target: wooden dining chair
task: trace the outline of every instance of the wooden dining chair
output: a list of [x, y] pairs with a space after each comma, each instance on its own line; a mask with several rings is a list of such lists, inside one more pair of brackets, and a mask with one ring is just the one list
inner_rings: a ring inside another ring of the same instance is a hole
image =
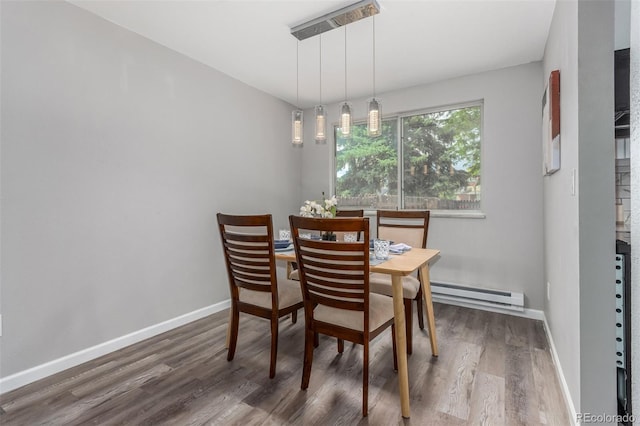
[[269, 378], [275, 377], [278, 336], [278, 319], [290, 313], [294, 323], [298, 309], [303, 307], [302, 295], [299, 283], [288, 278], [276, 268], [274, 253], [274, 240], [271, 214], [247, 216], [229, 215], [218, 213], [217, 217], [231, 293], [231, 311], [229, 329], [228, 361], [234, 360], [239, 326], [239, 313], [241, 312], [270, 320], [271, 326], [271, 353]]
[[[396, 363], [394, 313], [392, 299], [369, 292], [369, 218], [345, 218], [333, 219], [290, 216], [290, 220], [303, 294], [305, 317], [305, 345], [303, 374], [301, 388], [306, 390], [309, 385], [314, 349], [318, 333], [338, 338], [339, 353], [343, 350], [343, 339], [363, 345], [363, 397], [362, 414], [367, 417], [368, 407], [368, 378], [369, 342], [391, 325], [394, 353], [394, 369]], [[362, 232], [365, 237], [364, 241], [351, 242], [314, 240], [300, 237], [300, 230], [310, 230], [323, 232]]]
[[[377, 234], [378, 238], [406, 244], [412, 247], [426, 248], [430, 214], [429, 210], [413, 211], [377, 210]], [[420, 329], [424, 329], [423, 306], [423, 296], [419, 278], [412, 276], [403, 276], [402, 280], [405, 315], [407, 350], [408, 355], [412, 353], [413, 318], [412, 311], [412, 301], [416, 300], [418, 320]], [[371, 292], [393, 297], [391, 278], [388, 274], [373, 273], [370, 278]]]

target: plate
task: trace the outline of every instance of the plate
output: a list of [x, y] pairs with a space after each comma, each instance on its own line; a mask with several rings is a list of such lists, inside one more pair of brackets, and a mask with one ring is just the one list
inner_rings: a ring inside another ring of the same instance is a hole
[[276, 246], [275, 250], [274, 248], [275, 252], [281, 252], [293, 250], [293, 246], [292, 244], [288, 244], [290, 245], [281, 248], [277, 248]]
[[290, 241], [288, 240], [275, 240], [274, 243], [274, 247], [277, 249], [282, 249], [286, 248], [290, 245]]

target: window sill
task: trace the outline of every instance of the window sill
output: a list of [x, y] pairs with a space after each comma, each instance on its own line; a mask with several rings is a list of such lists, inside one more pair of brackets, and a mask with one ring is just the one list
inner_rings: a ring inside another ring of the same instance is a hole
[[486, 219], [486, 214], [481, 211], [466, 211], [444, 210], [431, 210], [430, 217], [447, 218], [455, 218], [478, 219]]
[[[446, 210], [430, 210], [430, 218], [452, 218], [475, 219], [486, 219], [486, 214], [481, 211], [468, 211]], [[364, 215], [371, 217], [376, 217], [376, 210], [365, 210]]]

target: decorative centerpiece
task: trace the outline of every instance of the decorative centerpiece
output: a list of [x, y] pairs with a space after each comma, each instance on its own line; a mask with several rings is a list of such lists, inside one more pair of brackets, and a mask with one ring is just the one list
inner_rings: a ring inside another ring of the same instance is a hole
[[[312, 201], [308, 200], [300, 207], [300, 216], [307, 217], [315, 217], [332, 218], [336, 217], [337, 207], [337, 200], [335, 195], [328, 199], [325, 196], [324, 192], [322, 192], [322, 201]], [[323, 240], [336, 240], [336, 235], [332, 232], [327, 232], [321, 235]]]

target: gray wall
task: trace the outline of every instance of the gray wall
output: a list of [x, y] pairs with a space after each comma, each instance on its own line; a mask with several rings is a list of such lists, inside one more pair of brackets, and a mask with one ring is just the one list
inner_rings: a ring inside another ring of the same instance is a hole
[[[613, 2], [597, 1], [559, 1], [556, 6], [544, 58], [544, 79], [555, 69], [560, 69], [561, 91], [561, 170], [544, 180], [545, 279], [550, 283], [550, 298], [546, 301], [545, 312], [575, 410], [581, 412], [615, 414], [616, 406], [614, 342], [615, 322], [614, 285], [614, 271], [612, 264], [615, 252], [615, 220], [613, 207], [614, 199], [613, 86]], [[574, 176], [576, 181], [575, 193], [571, 194]]]
[[3, 377], [229, 298], [215, 221], [216, 211], [240, 213], [272, 212], [275, 226], [287, 223], [286, 215], [299, 209], [300, 177], [299, 150], [291, 148], [289, 124], [291, 106], [65, 2], [2, 2], [2, 59], [1, 258], [3, 335], [0, 373]]
[[[523, 65], [401, 90], [379, 95], [385, 117], [396, 113], [484, 99], [484, 122], [482, 146], [482, 210], [487, 216], [483, 219], [431, 217], [428, 246], [441, 249], [442, 255], [431, 271], [432, 280], [480, 287], [524, 292], [526, 308], [543, 310], [542, 196], [541, 99], [543, 91], [541, 62]], [[326, 182], [332, 178], [333, 143], [323, 146], [305, 146], [303, 158], [302, 193], [305, 198], [318, 198], [320, 192], [329, 190]], [[365, 99], [353, 101], [356, 117], [363, 118], [365, 113]], [[329, 110], [330, 117], [338, 117], [338, 105], [330, 105]], [[312, 130], [310, 125], [305, 136], [312, 141]], [[307, 111], [308, 117], [312, 117], [312, 111]]]

